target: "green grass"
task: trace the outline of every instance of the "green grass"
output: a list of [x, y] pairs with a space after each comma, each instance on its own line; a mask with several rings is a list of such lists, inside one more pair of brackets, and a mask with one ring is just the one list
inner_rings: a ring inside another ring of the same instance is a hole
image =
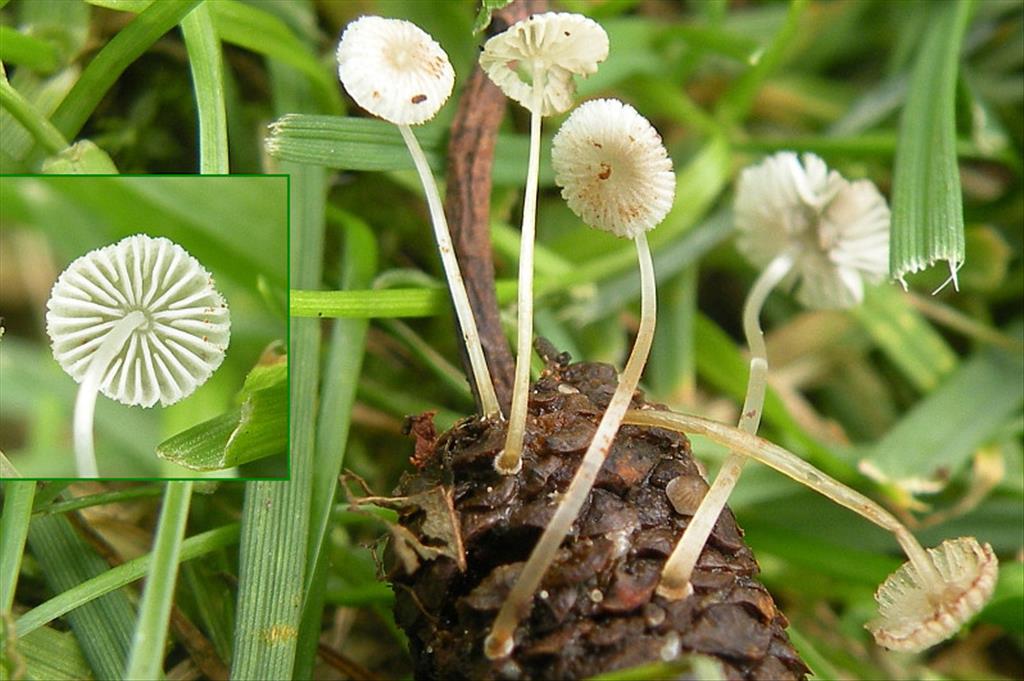
[[[180, 241], [208, 267], [232, 305], [232, 345], [222, 369], [191, 399], [166, 409], [140, 410], [100, 401], [95, 429], [101, 458], [134, 477], [171, 477], [186, 472], [153, 453], [224, 463], [257, 477], [282, 472], [252, 453], [282, 449], [282, 367], [258, 362], [275, 340], [287, 349], [290, 380], [291, 482], [3, 484], [0, 517], [0, 606], [7, 626], [0, 679], [26, 668], [26, 678], [158, 678], [200, 669], [205, 678], [324, 678], [333, 673], [316, 649], [323, 633], [349, 661], [387, 678], [408, 678], [412, 668], [390, 609], [394, 595], [374, 562], [384, 526], [371, 510], [351, 509], [335, 483], [346, 468], [386, 495], [409, 468], [412, 442], [400, 432], [404, 415], [433, 409], [442, 428], [471, 411], [451, 310], [420, 189], [397, 131], [351, 105], [338, 85], [332, 51], [343, 26], [360, 13], [410, 18], [439, 39], [456, 66], [456, 98], [477, 53], [477, 3], [185, 0], [13, 0], [1, 4], [0, 171], [28, 173], [289, 173], [291, 235], [273, 206], [285, 188], [226, 178], [116, 178], [102, 190], [71, 177], [0, 179], [0, 240], [4, 261], [0, 358], [0, 451], [20, 473], [70, 472], [68, 425], [76, 386], [53, 362], [44, 331], [44, 303], [56, 274], [78, 255], [143, 229]], [[659, 283], [659, 326], [643, 386], [656, 401], [726, 421], [735, 420], [748, 377], [739, 319], [744, 296], [757, 274], [734, 250], [731, 207], [735, 177], [743, 167], [779, 150], [812, 151], [846, 176], [874, 180], [893, 207], [893, 275], [939, 260], [962, 261], [959, 291], [937, 289], [950, 274], [944, 262], [907, 277], [909, 293], [890, 282], [870, 291], [863, 306], [848, 312], [806, 312], [783, 290], [772, 295], [763, 313], [773, 373], [761, 433], [909, 518], [925, 545], [966, 533], [992, 543], [1004, 564], [994, 600], [957, 639], [919, 656], [892, 656], [874, 646], [862, 625], [874, 615], [873, 586], [899, 562], [895, 542], [855, 516], [763, 468], [749, 465], [731, 502], [768, 585], [792, 624], [790, 636], [818, 678], [1002, 678], [1017, 677], [1024, 660], [1024, 573], [1018, 554], [1024, 525], [1024, 420], [1020, 330], [1024, 283], [1024, 152], [1024, 11], [1016, 1], [891, 3], [885, 0], [661, 3], [565, 0], [553, 8], [588, 13], [607, 27], [612, 53], [596, 75], [578, 85], [580, 97], [622, 97], [651, 119], [665, 139], [679, 179], [676, 204], [651, 237]], [[620, 365], [631, 347], [639, 296], [632, 245], [581, 226], [558, 195], [545, 150], [541, 169], [536, 290], [538, 331], [578, 357]], [[507, 323], [513, 320], [519, 213], [527, 149], [525, 119], [511, 106], [498, 137], [491, 215], [499, 299]], [[454, 99], [416, 134], [442, 180]], [[698, 437], [694, 449], [713, 472], [726, 453]], [[677, 669], [654, 664], [607, 678], [660, 678]], [[715, 670], [686, 661], [702, 679]]]

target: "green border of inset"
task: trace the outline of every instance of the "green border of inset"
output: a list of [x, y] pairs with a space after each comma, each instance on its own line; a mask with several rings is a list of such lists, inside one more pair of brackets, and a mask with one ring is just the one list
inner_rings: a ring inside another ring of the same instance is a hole
[[109, 174], [91, 173], [78, 174], [68, 173], [11, 173], [0, 175], [0, 181], [10, 178], [32, 178], [36, 179], [54, 177], [87, 178], [190, 178], [200, 180], [210, 178], [285, 178], [286, 200], [284, 208], [285, 216], [286, 242], [286, 307], [284, 343], [288, 360], [288, 393], [286, 427], [288, 434], [286, 456], [286, 477], [182, 477], [97, 477], [93, 478], [73, 477], [4, 477], [0, 470], [0, 483], [22, 481], [65, 482], [94, 481], [151, 482], [187, 481], [224, 483], [258, 481], [291, 481], [292, 455], [290, 438], [291, 428], [291, 388], [293, 359], [290, 355], [291, 297], [291, 240], [290, 236], [291, 206], [291, 175], [287, 173], [239, 173], [217, 174], [177, 173], [113, 173]]

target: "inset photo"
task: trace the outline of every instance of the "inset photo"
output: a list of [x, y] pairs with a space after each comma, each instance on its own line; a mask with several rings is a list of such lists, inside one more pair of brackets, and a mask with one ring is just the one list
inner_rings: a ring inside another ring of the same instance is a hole
[[208, 478], [283, 479], [288, 478], [288, 176], [0, 176], [0, 470], [3, 478], [64, 479], [189, 479]]

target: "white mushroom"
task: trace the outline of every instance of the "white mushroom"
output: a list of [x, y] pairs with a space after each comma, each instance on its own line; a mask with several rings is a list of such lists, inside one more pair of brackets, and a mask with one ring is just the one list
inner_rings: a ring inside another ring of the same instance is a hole
[[433, 118], [450, 96], [454, 85], [454, 71], [444, 50], [431, 36], [411, 22], [374, 16], [363, 16], [347, 26], [338, 45], [337, 56], [339, 77], [346, 90], [361, 107], [378, 117], [398, 125], [419, 125]]
[[[596, 100], [583, 104], [565, 122], [553, 141], [552, 161], [557, 181], [571, 209], [592, 227], [634, 239], [638, 254], [641, 283], [641, 318], [636, 340], [613, 394], [578, 469], [497, 616], [484, 646], [487, 657], [495, 659], [509, 655], [514, 647], [514, 629], [529, 609], [530, 601], [589, 494], [632, 399], [650, 350], [656, 321], [656, 283], [646, 232], [656, 226], [664, 217], [672, 203], [676, 184], [672, 165], [654, 127], [630, 106], [616, 100]], [[626, 223], [617, 210], [592, 209], [597, 204], [629, 208]], [[592, 195], [588, 200], [579, 201], [580, 197]]]
[[533, 265], [542, 117], [566, 111], [572, 106], [575, 89], [574, 75], [586, 76], [596, 72], [598, 65], [608, 54], [608, 35], [597, 23], [581, 15], [550, 12], [531, 16], [488, 40], [480, 57], [480, 65], [494, 83], [509, 97], [517, 101], [531, 112], [530, 145], [521, 232], [517, 300], [517, 355], [510, 415], [505, 447], [495, 460], [495, 469], [504, 474], [514, 474], [520, 470], [528, 407], [529, 375], [533, 330]]
[[358, 104], [371, 113], [397, 126], [412, 157], [426, 195], [436, 240], [474, 376], [474, 382], [485, 415], [500, 417], [500, 409], [487, 365], [475, 320], [455, 253], [438, 188], [426, 158], [410, 126], [420, 124], [434, 117], [450, 95], [454, 84], [454, 72], [444, 50], [428, 34], [411, 22], [374, 16], [364, 16], [350, 24], [343, 33], [337, 51], [340, 81]]
[[[795, 153], [783, 152], [741, 172], [735, 205], [736, 220], [740, 235], [737, 248], [753, 263], [764, 268], [748, 295], [743, 314], [743, 327], [751, 353], [750, 374], [739, 427], [752, 434], [757, 431], [762, 413], [768, 372], [767, 354], [759, 319], [761, 308], [774, 287], [788, 278], [796, 280], [798, 300], [812, 308], [845, 308], [861, 303], [864, 292], [864, 280], [878, 281], [888, 268], [889, 210], [883, 197], [870, 181], [848, 182], [813, 154], [804, 154], [802, 166]], [[739, 477], [745, 458], [732, 454], [727, 457], [706, 496], [665, 565], [658, 592], [668, 598], [682, 598], [691, 593], [690, 576], [711, 531]]]
[[506, 95], [534, 113], [547, 116], [567, 111], [572, 107], [575, 90], [574, 75], [585, 77], [597, 72], [598, 64], [607, 58], [609, 49], [608, 35], [598, 23], [580, 14], [548, 12], [534, 15], [515, 24], [505, 31], [489, 39], [485, 45], [480, 57], [480, 65], [490, 78]]
[[788, 279], [796, 283], [796, 296], [801, 303], [812, 309], [849, 308], [863, 301], [864, 282], [878, 283], [888, 272], [890, 212], [885, 200], [873, 183], [867, 180], [849, 182], [837, 172], [829, 170], [823, 160], [813, 154], [803, 154], [803, 165], [794, 152], [780, 152], [741, 172], [735, 202], [735, 218], [739, 235], [736, 246], [755, 266], [766, 268], [770, 262], [789, 252], [793, 261]]
[[890, 649], [915, 652], [923, 650], [951, 636], [991, 598], [998, 576], [998, 561], [990, 545], [981, 545], [973, 536], [944, 541], [937, 549], [924, 549], [908, 529], [891, 514], [871, 499], [837, 481], [785, 449], [747, 432], [695, 416], [651, 409], [628, 411], [624, 423], [703, 435], [730, 448], [735, 454], [757, 460], [823, 495], [893, 534], [908, 558], [907, 562], [885, 580], [876, 593], [880, 617], [866, 625], [879, 644]]
[[973, 536], [944, 541], [938, 548], [927, 550], [928, 561], [914, 560], [905, 563], [878, 588], [875, 597], [879, 607], [879, 617], [866, 625], [879, 645], [894, 650], [917, 652], [932, 646], [951, 636], [991, 598], [997, 579], [998, 562], [990, 545], [981, 545]]
[[631, 106], [615, 99], [600, 99], [586, 102], [576, 109], [561, 127], [552, 142], [552, 164], [561, 193], [572, 211], [585, 223], [624, 238], [637, 238], [662, 221], [672, 207], [676, 178], [660, 136], [650, 123]]
[[47, 329], [56, 361], [81, 385], [76, 402], [74, 428], [76, 459], [80, 476], [98, 476], [93, 449], [92, 426], [97, 391], [102, 391], [107, 397], [127, 405], [152, 406], [158, 401], [167, 406], [188, 396], [220, 366], [229, 342], [230, 320], [226, 302], [214, 287], [212, 276], [181, 247], [167, 239], [138, 234], [75, 259], [57, 279], [47, 304]]

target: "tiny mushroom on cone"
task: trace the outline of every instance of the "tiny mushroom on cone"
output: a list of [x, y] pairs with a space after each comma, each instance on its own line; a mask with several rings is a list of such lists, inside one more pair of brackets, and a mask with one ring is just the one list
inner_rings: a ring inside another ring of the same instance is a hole
[[998, 562], [989, 543], [982, 545], [972, 536], [943, 541], [938, 548], [926, 549], [936, 574], [920, 570], [914, 562], [906, 562], [878, 588], [875, 597], [879, 607], [879, 617], [866, 625], [878, 644], [892, 650], [918, 652], [939, 643], [952, 635], [989, 600], [997, 582]]
[[489, 417], [500, 417], [500, 409], [481, 344], [477, 327], [451, 239], [439, 192], [426, 158], [410, 126], [421, 124], [433, 118], [450, 96], [454, 83], [454, 71], [444, 50], [431, 36], [411, 22], [374, 16], [364, 16], [346, 26], [336, 52], [339, 77], [345, 89], [361, 107], [398, 127], [412, 158], [425, 192], [438, 248], [474, 375], [473, 380], [484, 414]]
[[97, 391], [125, 405], [153, 406], [157, 401], [166, 406], [189, 396], [220, 366], [230, 339], [230, 319], [226, 301], [214, 287], [212, 275], [180, 246], [167, 239], [139, 234], [79, 257], [57, 278], [47, 304], [47, 330], [55, 359], [81, 386], [75, 409], [75, 448], [80, 475], [97, 475], [93, 450], [92, 423]]
[[631, 401], [651, 348], [656, 320], [656, 282], [646, 233], [663, 219], [672, 205], [676, 184], [671, 162], [655, 128], [632, 107], [617, 100], [596, 100], [583, 103], [562, 126], [553, 141], [552, 160], [557, 182], [571, 209], [590, 226], [635, 240], [638, 255], [641, 283], [641, 318], [635, 343], [613, 394], [575, 474], [499, 612], [485, 643], [485, 654], [492, 659], [504, 658], [513, 651], [515, 627], [528, 610], [530, 601], [589, 495]]
[[[739, 234], [737, 246], [748, 259], [763, 270], [748, 295], [743, 312], [743, 327], [751, 354], [749, 379], [739, 427], [747, 432], [756, 433], [760, 422], [767, 384], [768, 358], [759, 318], [762, 307], [774, 287], [787, 279], [796, 281], [798, 300], [810, 308], [848, 308], [863, 301], [865, 281], [878, 282], [888, 270], [889, 230], [890, 213], [884, 198], [869, 180], [849, 182], [813, 154], [804, 154], [802, 164], [794, 152], [781, 152], [741, 172], [735, 202], [735, 216]], [[715, 480], [666, 563], [657, 592], [666, 598], [679, 599], [691, 594], [690, 577], [704, 545], [739, 478], [745, 459], [734, 452], [725, 460]]]
[[493, 462], [496, 470], [509, 476], [520, 471], [528, 408], [529, 372], [533, 338], [533, 265], [542, 117], [567, 111], [573, 105], [575, 90], [574, 75], [587, 76], [596, 72], [600, 62], [607, 58], [609, 46], [608, 38], [603, 28], [591, 19], [578, 14], [548, 12], [531, 16], [488, 40], [480, 56], [480, 66], [492, 81], [507, 95], [530, 111], [530, 144], [522, 218], [517, 297], [517, 348], [512, 400], [505, 446]]

